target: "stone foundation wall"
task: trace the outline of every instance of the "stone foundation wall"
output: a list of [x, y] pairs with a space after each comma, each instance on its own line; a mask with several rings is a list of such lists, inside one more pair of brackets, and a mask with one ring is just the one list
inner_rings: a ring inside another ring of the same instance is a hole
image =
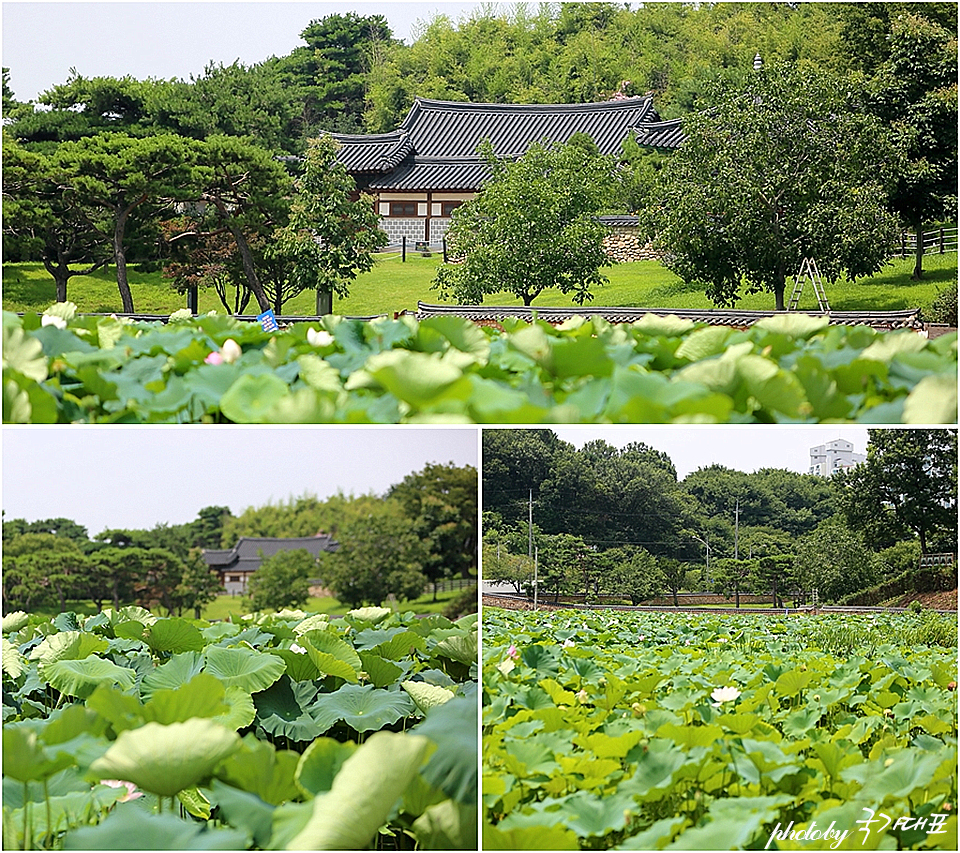
[[400, 244], [404, 235], [409, 242], [425, 241], [425, 218], [395, 218], [385, 217], [381, 219], [380, 227], [387, 235], [390, 244]]
[[610, 259], [617, 263], [622, 263], [640, 260], [656, 260], [660, 257], [649, 245], [640, 243], [638, 228], [626, 226], [616, 226], [610, 228], [603, 242], [605, 252]]

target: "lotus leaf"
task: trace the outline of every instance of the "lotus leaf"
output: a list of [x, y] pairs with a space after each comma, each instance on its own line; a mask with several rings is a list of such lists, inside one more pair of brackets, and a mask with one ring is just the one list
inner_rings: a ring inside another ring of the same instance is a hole
[[277, 750], [268, 742], [259, 740], [248, 734], [242, 741], [241, 748], [224, 759], [214, 772], [217, 778], [240, 790], [254, 794], [261, 800], [274, 806], [286, 801], [298, 798], [301, 792], [295, 783], [294, 777], [300, 758], [299, 754], [290, 750]]
[[390, 661], [372, 652], [361, 651], [359, 655], [363, 672], [365, 671], [369, 680], [375, 687], [387, 687], [395, 683], [400, 676], [404, 674], [404, 669]]
[[18, 632], [28, 624], [29, 620], [28, 614], [23, 611], [13, 611], [2, 616], [2, 633], [6, 634]]
[[77, 631], [66, 631], [48, 636], [30, 652], [30, 659], [38, 661], [41, 671], [44, 666], [60, 660], [79, 660], [106, 650], [108, 646], [107, 641], [94, 635]]
[[415, 651], [426, 651], [426, 644], [424, 638], [410, 630], [405, 630], [393, 636], [389, 640], [378, 645], [373, 649], [378, 655], [388, 660], [397, 661], [410, 655]]
[[438, 655], [468, 665], [476, 664], [478, 659], [478, 641], [476, 632], [471, 632], [464, 635], [448, 637], [437, 644], [433, 651]]
[[457, 697], [434, 709], [423, 723], [416, 727], [415, 731], [430, 738], [438, 746], [423, 771], [424, 777], [458, 803], [466, 805], [476, 803], [478, 788], [477, 763], [477, 709], [475, 700]]
[[14, 679], [17, 679], [23, 672], [27, 665], [27, 661], [23, 657], [15, 646], [4, 637], [0, 641], [2, 644], [2, 668], [4, 673]]
[[454, 697], [453, 691], [421, 682], [405, 681], [400, 683], [402, 688], [411, 698], [421, 713], [426, 714], [432, 709], [447, 702]]
[[431, 850], [470, 850], [477, 849], [477, 808], [476, 804], [466, 805], [449, 800], [428, 807], [414, 822], [413, 828], [421, 848]]
[[210, 829], [203, 825], [185, 822], [172, 815], [150, 815], [135, 807], [128, 807], [115, 809], [100, 825], [73, 830], [64, 839], [64, 848], [70, 850], [129, 850], [134, 839], [138, 850], [226, 850], [247, 849], [250, 837], [240, 831], [232, 829]]
[[145, 721], [157, 722], [165, 725], [176, 722], [183, 722], [193, 717], [204, 718], [211, 718], [227, 713], [230, 707], [225, 703], [225, 689], [220, 681], [207, 673], [199, 673], [184, 685], [174, 689], [161, 689], [155, 690], [143, 708], [143, 716]]
[[44, 677], [50, 685], [65, 695], [81, 697], [89, 696], [100, 685], [119, 685], [122, 689], [129, 690], [134, 686], [135, 674], [131, 669], [121, 667], [109, 661], [94, 657], [88, 657], [81, 660], [59, 660], [44, 666], [42, 672]]
[[329, 632], [314, 632], [309, 638], [305, 635], [301, 638], [301, 642], [311, 659], [321, 672], [336, 676], [350, 682], [357, 683], [362, 662], [353, 647]]
[[198, 628], [188, 620], [176, 617], [160, 619], [148, 627], [144, 635], [145, 640], [152, 650], [179, 653], [194, 651], [201, 651], [205, 645], [203, 636]]
[[170, 659], [153, 669], [150, 673], [146, 675], [141, 683], [141, 695], [146, 701], [156, 689], [175, 689], [187, 683], [197, 675], [203, 669], [203, 657], [199, 652], [189, 651], [179, 654], [174, 654]]
[[295, 781], [302, 792], [312, 797], [330, 790], [336, 775], [345, 761], [356, 750], [356, 745], [350, 742], [342, 743], [330, 738], [318, 737], [310, 744], [301, 757], [295, 773]]
[[285, 674], [294, 681], [314, 681], [322, 676], [321, 671], [308, 654], [295, 652], [289, 649], [269, 649], [268, 652], [282, 659], [286, 667]]
[[383, 621], [394, 612], [388, 608], [370, 606], [370, 607], [357, 608], [349, 611], [346, 615], [360, 621], [372, 624], [377, 624]]
[[2, 750], [3, 776], [25, 782], [47, 778], [59, 771], [74, 764], [72, 757], [54, 749], [46, 749], [38, 741], [37, 733], [20, 726], [10, 726], [3, 727], [2, 740]]
[[285, 668], [285, 663], [274, 655], [262, 654], [248, 648], [224, 648], [216, 646], [208, 646], [204, 652], [206, 672], [218, 678], [226, 687], [237, 686], [249, 693], [260, 691], [268, 687], [283, 675]]
[[310, 741], [321, 734], [323, 730], [306, 708], [316, 695], [317, 687], [311, 682], [293, 682], [286, 676], [282, 676], [279, 680], [253, 698], [260, 726], [267, 732], [273, 735], [282, 735], [292, 740], [301, 741]]
[[300, 833], [286, 844], [286, 850], [359, 850], [367, 845], [387, 818], [403, 792], [419, 771], [429, 742], [418, 736], [377, 731], [344, 762], [329, 791], [314, 798], [311, 817]]
[[381, 729], [414, 712], [416, 708], [406, 694], [377, 689], [370, 685], [363, 687], [351, 684], [346, 684], [333, 693], [320, 695], [314, 705], [309, 709], [322, 732], [328, 730], [340, 720], [359, 732]]
[[142, 789], [161, 796], [173, 796], [183, 789], [195, 786], [210, 775], [219, 762], [240, 748], [240, 740], [236, 733], [208, 720], [195, 718], [185, 722], [166, 725], [148, 723], [138, 729], [123, 731], [103, 757], [93, 763], [91, 770], [100, 777], [130, 781]]

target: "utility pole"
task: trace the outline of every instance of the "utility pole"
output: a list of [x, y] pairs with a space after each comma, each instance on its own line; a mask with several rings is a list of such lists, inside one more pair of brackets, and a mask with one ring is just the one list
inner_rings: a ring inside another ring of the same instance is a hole
[[528, 518], [528, 559], [533, 559], [533, 545], [532, 522], [533, 515], [532, 510], [533, 503], [532, 498], [532, 488], [530, 488], [529, 493]]
[[735, 606], [738, 610], [740, 606], [739, 593], [740, 568], [739, 563], [738, 538], [739, 524], [739, 500], [737, 497], [735, 507], [735, 559], [737, 563], [735, 578]]
[[537, 547], [534, 556], [534, 611], [538, 610], [538, 556], [539, 548]]

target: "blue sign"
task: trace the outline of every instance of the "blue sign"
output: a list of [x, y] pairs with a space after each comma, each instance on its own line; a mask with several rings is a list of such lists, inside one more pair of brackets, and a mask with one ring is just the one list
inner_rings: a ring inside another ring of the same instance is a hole
[[273, 309], [268, 309], [267, 311], [257, 316], [257, 318], [261, 323], [263, 330], [267, 332], [271, 332], [279, 330], [279, 328]]

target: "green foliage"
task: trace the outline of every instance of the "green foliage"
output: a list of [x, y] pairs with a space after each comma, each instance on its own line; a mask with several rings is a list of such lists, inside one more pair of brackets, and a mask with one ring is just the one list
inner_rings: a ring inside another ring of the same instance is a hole
[[818, 590], [820, 601], [835, 601], [853, 592], [867, 588], [876, 581], [878, 572], [876, 557], [866, 546], [859, 530], [848, 528], [842, 517], [838, 516], [820, 523], [814, 531], [797, 541], [795, 567], [796, 575], [801, 588], [808, 591]]
[[[869, 74], [867, 86], [871, 96], [871, 110], [890, 127], [903, 158], [891, 199], [892, 208], [918, 233], [925, 223], [955, 215], [957, 197], [957, 34], [956, 11], [949, 12], [940, 4], [901, 7], [894, 15], [893, 10], [871, 11], [864, 15], [885, 38], [876, 55], [867, 54], [861, 61]], [[923, 255], [918, 245], [913, 276], [919, 279], [923, 273]]]
[[922, 553], [955, 551], [957, 540], [957, 435], [955, 430], [923, 430], [890, 431], [875, 429], [869, 432], [866, 463], [841, 473], [836, 482], [840, 504], [851, 526], [864, 531], [871, 541], [880, 547], [891, 545], [907, 532], [917, 537]]
[[401, 601], [418, 598], [428, 583], [422, 568], [428, 556], [426, 545], [421, 541], [414, 523], [388, 503], [372, 506], [367, 514], [345, 522], [338, 532], [339, 548], [334, 554], [324, 554], [321, 565], [321, 576], [324, 584], [331, 588], [339, 599], [354, 607], [369, 604], [377, 605], [392, 595]]
[[519, 160], [496, 159], [488, 142], [479, 147], [493, 175], [477, 197], [456, 209], [447, 238], [453, 252], [463, 257], [462, 263], [440, 268], [435, 282], [442, 298], [452, 297], [461, 303], [480, 303], [488, 294], [511, 293], [528, 305], [544, 290], [553, 286], [563, 294], [571, 293], [574, 302], [582, 304], [592, 298], [591, 290], [605, 281], [599, 269], [609, 264], [602, 247], [605, 230], [594, 217], [604, 209], [615, 186], [613, 162], [576, 143], [550, 147], [534, 142]]
[[852, 279], [873, 274], [883, 266], [896, 236], [896, 221], [884, 205], [900, 164], [883, 127], [859, 105], [855, 90], [839, 77], [783, 66], [756, 71], [743, 86], [722, 92], [713, 111], [688, 118], [684, 125], [686, 141], [662, 169], [646, 213], [649, 230], [668, 257], [667, 265], [686, 281], [701, 283], [714, 303], [735, 305], [742, 289], [773, 292], [777, 310], [783, 310], [786, 278], [797, 273], [804, 258], [814, 258], [825, 280], [835, 282], [843, 272]]
[[928, 312], [930, 321], [936, 323], [953, 327], [957, 326], [958, 319], [957, 298], [957, 287], [948, 286], [945, 290], [939, 290]]
[[309, 596], [310, 579], [317, 575], [317, 561], [307, 550], [298, 550], [284, 550], [264, 560], [250, 579], [249, 587], [251, 608], [255, 610], [294, 608], [302, 606]]
[[428, 547], [428, 553], [423, 566], [424, 573], [433, 584], [446, 578], [461, 577], [466, 578], [476, 573], [478, 516], [477, 507], [477, 470], [472, 466], [459, 466], [430, 463], [422, 471], [411, 473], [388, 491], [387, 498], [398, 501], [402, 505], [404, 514], [414, 522], [416, 532]]
[[[347, 295], [350, 283], [359, 273], [369, 271], [375, 263], [371, 253], [387, 244], [386, 234], [379, 229], [379, 218], [369, 196], [363, 195], [354, 201], [355, 183], [336, 159], [336, 144], [330, 136], [309, 141], [304, 172], [296, 184], [296, 195], [291, 203], [289, 223], [275, 233], [267, 255], [274, 259], [282, 257], [290, 263], [290, 285], [293, 293], [308, 289], [317, 290], [318, 314], [332, 312], [332, 294]], [[328, 295], [325, 309], [320, 311], [323, 293]]]
[[917, 644], [917, 618], [911, 615], [779, 617], [713, 617], [689, 614], [573, 612], [505, 612], [489, 607], [484, 614], [483, 684], [483, 800], [485, 832], [516, 849], [539, 849], [547, 836], [555, 849], [752, 849], [769, 843], [774, 826], [825, 827], [842, 812], [850, 828], [881, 800], [887, 809], [906, 814], [937, 812], [949, 826], [942, 836], [874, 824], [870, 845], [917, 849], [951, 840], [957, 790], [953, 772], [956, 755], [955, 665], [949, 643], [954, 620], [936, 616], [943, 644]]
[[[214, 315], [162, 325], [89, 317], [66, 321], [66, 330], [43, 324], [39, 317], [4, 315], [4, 421], [9, 422], [340, 422], [523, 422], [807, 422], [830, 421], [948, 423], [956, 421], [956, 334], [927, 340], [908, 330], [885, 334], [868, 328], [829, 326], [827, 319], [790, 315], [763, 320], [746, 331], [705, 327], [671, 317], [648, 316], [630, 325], [612, 325], [599, 318], [575, 318], [561, 327], [508, 321], [503, 331], [482, 327], [482, 338], [469, 321], [442, 316], [418, 322], [410, 317], [365, 322], [330, 316], [318, 328], [302, 324], [278, 333], [266, 333], [257, 325]], [[239, 358], [216, 365], [205, 361], [231, 339], [241, 348]]]

